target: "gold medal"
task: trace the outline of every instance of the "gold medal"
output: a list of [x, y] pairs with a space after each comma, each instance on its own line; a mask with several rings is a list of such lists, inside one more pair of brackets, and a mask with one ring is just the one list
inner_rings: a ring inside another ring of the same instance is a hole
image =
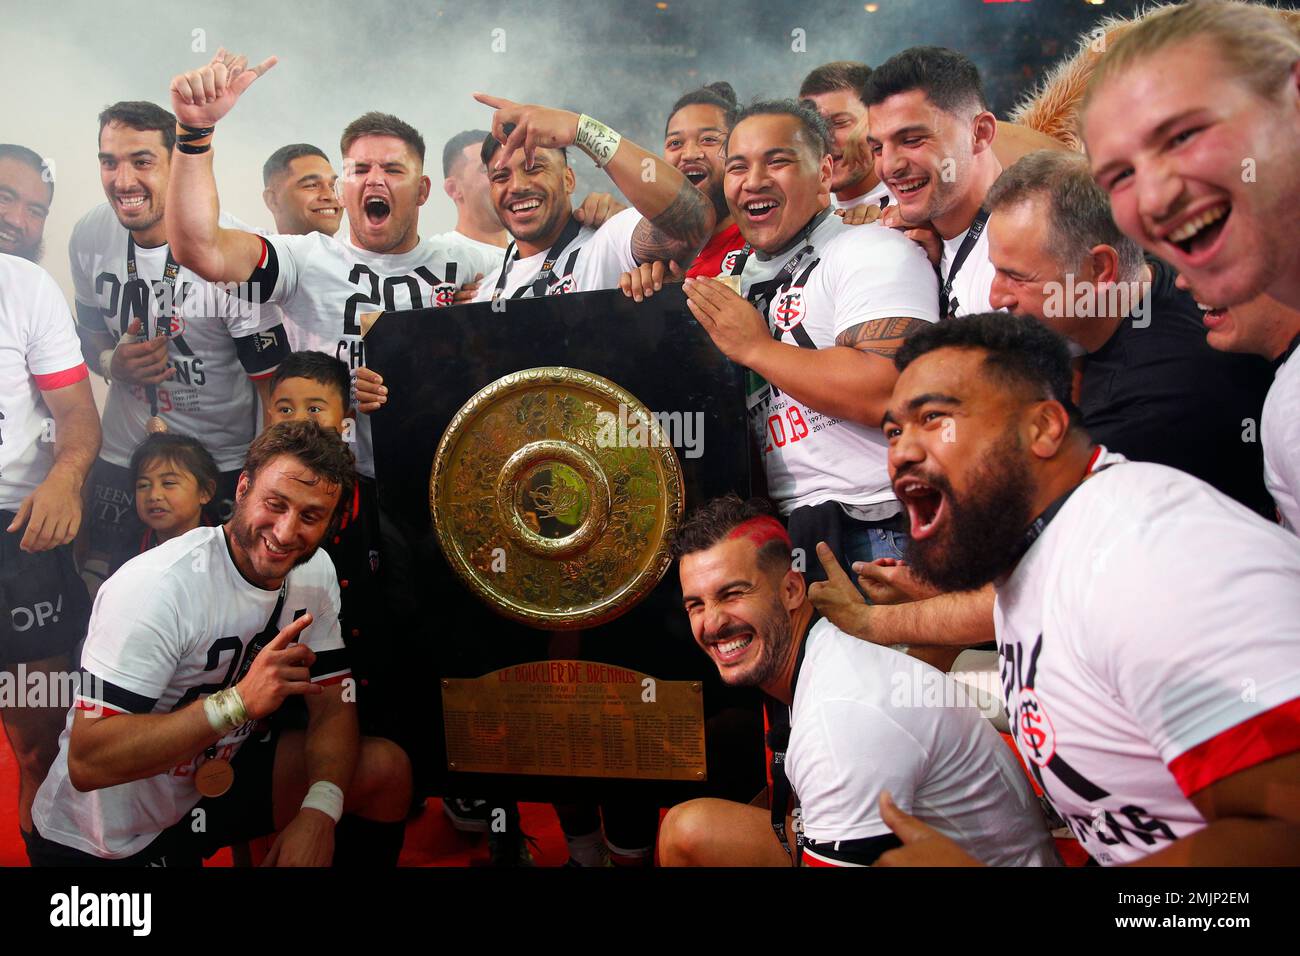
[[168, 427], [162, 418], [158, 416], [151, 416], [147, 422], [146, 427], [148, 434], [163, 433], [168, 432]]
[[197, 768], [194, 778], [196, 788], [202, 796], [212, 798], [219, 797], [228, 791], [232, 785], [235, 775], [231, 763], [224, 759], [217, 758], [208, 760]]
[[738, 295], [741, 295], [741, 276], [735, 275], [717, 276], [717, 281], [725, 285]]

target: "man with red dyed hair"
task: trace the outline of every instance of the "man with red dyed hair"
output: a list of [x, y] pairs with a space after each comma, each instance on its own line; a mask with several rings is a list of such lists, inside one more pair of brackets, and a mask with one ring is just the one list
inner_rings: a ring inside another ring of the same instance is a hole
[[662, 865], [788, 866], [789, 831], [785, 810], [791, 789], [799, 798], [802, 824], [791, 856], [807, 865], [840, 866], [871, 865], [880, 854], [901, 845], [881, 816], [879, 805], [884, 793], [982, 861], [997, 865], [1052, 865], [1059, 862], [1028, 781], [990, 723], [981, 714], [981, 699], [920, 660], [848, 636], [816, 613], [807, 596], [803, 575], [791, 567], [791, 540], [780, 523], [757, 504], [731, 495], [710, 502], [686, 520], [675, 542], [685, 606], [696, 640], [730, 686], [758, 686], [767, 694], [773, 753], [773, 804], [779, 812], [717, 799], [693, 800], [673, 808], [661, 826], [658, 851]]

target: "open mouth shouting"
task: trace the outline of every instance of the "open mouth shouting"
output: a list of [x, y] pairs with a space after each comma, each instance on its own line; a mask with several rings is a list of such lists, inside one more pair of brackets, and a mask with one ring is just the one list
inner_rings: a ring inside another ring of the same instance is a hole
[[391, 204], [385, 196], [373, 194], [363, 198], [363, 212], [368, 225], [374, 228], [379, 228], [386, 222], [391, 214]]
[[942, 518], [946, 515], [947, 496], [943, 491], [931, 484], [913, 476], [906, 476], [897, 480], [894, 485], [894, 491], [901, 503], [907, 508], [910, 521], [910, 534], [913, 540], [919, 541], [931, 537], [936, 531]]
[[1185, 219], [1175, 227], [1167, 230], [1162, 238], [1177, 248], [1189, 266], [1201, 266], [1215, 255], [1232, 209], [1230, 202], [1221, 201]]

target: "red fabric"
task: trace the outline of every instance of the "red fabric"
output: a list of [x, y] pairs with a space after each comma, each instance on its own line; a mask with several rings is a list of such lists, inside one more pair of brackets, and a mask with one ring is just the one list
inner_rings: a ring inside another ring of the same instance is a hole
[[707, 277], [715, 279], [722, 271], [722, 262], [727, 255], [742, 248], [745, 242], [737, 226], [733, 224], [711, 238], [694, 261], [685, 275], [689, 278]]
[[59, 372], [33, 375], [38, 388], [43, 391], [50, 391], [70, 386], [87, 378], [89, 373], [85, 362], [71, 368]]
[[1188, 797], [1229, 776], [1272, 759], [1300, 750], [1300, 697], [1226, 730], [1177, 757], [1168, 766], [1183, 793]]
[[809, 848], [805, 847], [802, 857], [803, 865], [807, 867], [817, 867], [842, 868], [840, 864], [815, 856]]

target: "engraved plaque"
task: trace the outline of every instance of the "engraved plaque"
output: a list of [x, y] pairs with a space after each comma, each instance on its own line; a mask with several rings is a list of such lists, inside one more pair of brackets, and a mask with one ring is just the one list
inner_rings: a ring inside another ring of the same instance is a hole
[[658, 584], [670, 562], [667, 543], [683, 511], [682, 476], [677, 456], [653, 415], [637, 399], [607, 379], [575, 368], [547, 367], [519, 371], [497, 379], [470, 398], [451, 421], [435, 453], [430, 483], [430, 506], [443, 554], [470, 589], [499, 613], [535, 627], [553, 630], [589, 628], [612, 620], [635, 605]]
[[631, 669], [582, 660], [544, 660], [513, 665], [474, 679], [443, 679], [442, 698], [448, 770], [463, 772], [702, 781], [706, 779], [703, 699], [700, 681], [663, 681]]

